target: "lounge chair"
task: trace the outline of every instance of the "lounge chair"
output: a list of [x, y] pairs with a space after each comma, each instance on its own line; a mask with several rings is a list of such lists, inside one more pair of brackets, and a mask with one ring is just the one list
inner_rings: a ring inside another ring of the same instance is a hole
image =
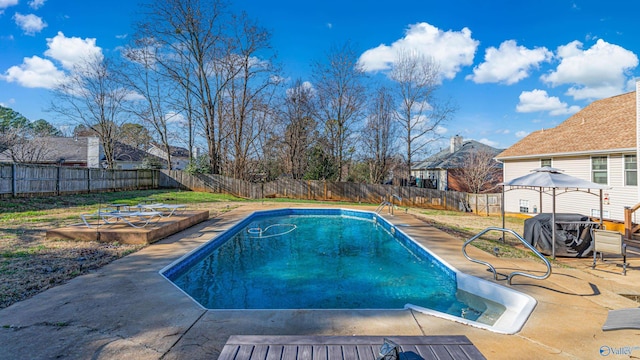
[[186, 205], [182, 204], [173, 204], [155, 203], [150, 204], [139, 204], [134, 207], [142, 210], [155, 211], [160, 213], [162, 217], [169, 217], [180, 211], [186, 209]]
[[162, 213], [157, 211], [116, 211], [112, 209], [101, 209], [96, 212], [89, 214], [82, 214], [81, 217], [85, 225], [90, 228], [91, 226], [87, 219], [92, 218], [96, 218], [103, 221], [106, 224], [115, 224], [121, 221], [135, 228], [143, 228], [153, 221], [157, 221], [162, 217]]
[[97, 218], [100, 219], [104, 216], [108, 216], [110, 214], [116, 213], [117, 211], [116, 209], [110, 208], [101, 208], [96, 211], [97, 212], [92, 213], [82, 214], [80, 216], [83, 222], [87, 227], [91, 228], [91, 224], [89, 223], [89, 219], [93, 218]]
[[623, 257], [623, 275], [626, 275], [626, 268], [627, 264], [626, 259], [626, 245], [623, 240], [622, 234], [618, 232], [598, 229], [593, 229], [593, 235], [594, 249], [593, 256], [594, 254], [592, 268], [595, 268], [597, 260], [597, 253], [600, 252], [601, 261], [604, 261], [603, 253], [607, 253], [619, 255]]

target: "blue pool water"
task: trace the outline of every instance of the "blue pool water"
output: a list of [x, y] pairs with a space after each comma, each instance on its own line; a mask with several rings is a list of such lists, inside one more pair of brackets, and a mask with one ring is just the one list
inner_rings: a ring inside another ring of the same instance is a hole
[[338, 215], [322, 214], [302, 215], [254, 216], [239, 224], [225, 236], [221, 236], [163, 273], [175, 284], [206, 308], [217, 309], [400, 309], [409, 303], [475, 321], [482, 313], [484, 305], [469, 305], [470, 294], [463, 294], [457, 288], [455, 273], [431, 257], [413, 242], [398, 234], [387, 224], [377, 222], [372, 214], [364, 216], [351, 216], [342, 213]]

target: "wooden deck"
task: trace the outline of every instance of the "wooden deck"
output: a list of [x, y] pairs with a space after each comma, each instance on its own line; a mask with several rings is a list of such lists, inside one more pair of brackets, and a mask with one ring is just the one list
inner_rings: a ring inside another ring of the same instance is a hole
[[320, 336], [230, 336], [219, 356], [218, 360], [300, 360], [304, 359], [315, 360], [375, 360], [386, 337], [401, 347], [400, 360], [435, 359], [486, 359], [466, 336]]

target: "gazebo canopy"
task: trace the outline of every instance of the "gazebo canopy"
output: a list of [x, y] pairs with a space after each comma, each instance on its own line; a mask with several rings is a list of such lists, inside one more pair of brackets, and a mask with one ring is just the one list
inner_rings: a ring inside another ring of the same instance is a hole
[[[539, 191], [541, 197], [545, 189], [550, 189], [552, 200], [552, 221], [555, 225], [556, 205], [556, 190], [559, 189], [567, 191], [583, 191], [591, 194], [590, 189], [599, 189], [600, 205], [600, 225], [602, 226], [603, 199], [602, 192], [603, 189], [608, 189], [611, 187], [604, 185], [595, 183], [565, 174], [561, 170], [550, 167], [543, 167], [531, 170], [531, 173], [499, 184], [503, 186], [502, 209], [503, 229], [505, 225], [504, 215], [505, 211], [504, 195], [507, 185], [511, 189], [522, 189], [522, 188]], [[556, 225], [551, 228], [553, 235], [552, 246], [552, 257], [555, 258]], [[540, 207], [542, 204], [542, 197], [540, 200]]]
[[530, 174], [501, 183], [500, 185], [507, 186], [535, 187], [540, 188], [571, 189], [606, 189], [611, 188], [605, 185], [595, 183], [562, 173], [562, 170], [550, 167], [543, 167], [532, 170]]

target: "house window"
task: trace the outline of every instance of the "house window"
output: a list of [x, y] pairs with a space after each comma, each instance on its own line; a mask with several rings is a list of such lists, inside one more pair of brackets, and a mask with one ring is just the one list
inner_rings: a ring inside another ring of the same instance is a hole
[[549, 159], [541, 159], [540, 166], [543, 167], [552, 167], [552, 159], [548, 158]]
[[592, 163], [591, 161], [592, 173], [592, 182], [600, 184], [608, 184], [607, 160], [607, 156], [602, 156], [598, 157], [591, 157]]
[[528, 213], [529, 211], [529, 200], [525, 200], [521, 199], [519, 201], [519, 211], [522, 213]]
[[637, 181], [637, 155], [624, 155], [624, 160], [625, 182], [625, 186], [637, 186], [638, 182]]

